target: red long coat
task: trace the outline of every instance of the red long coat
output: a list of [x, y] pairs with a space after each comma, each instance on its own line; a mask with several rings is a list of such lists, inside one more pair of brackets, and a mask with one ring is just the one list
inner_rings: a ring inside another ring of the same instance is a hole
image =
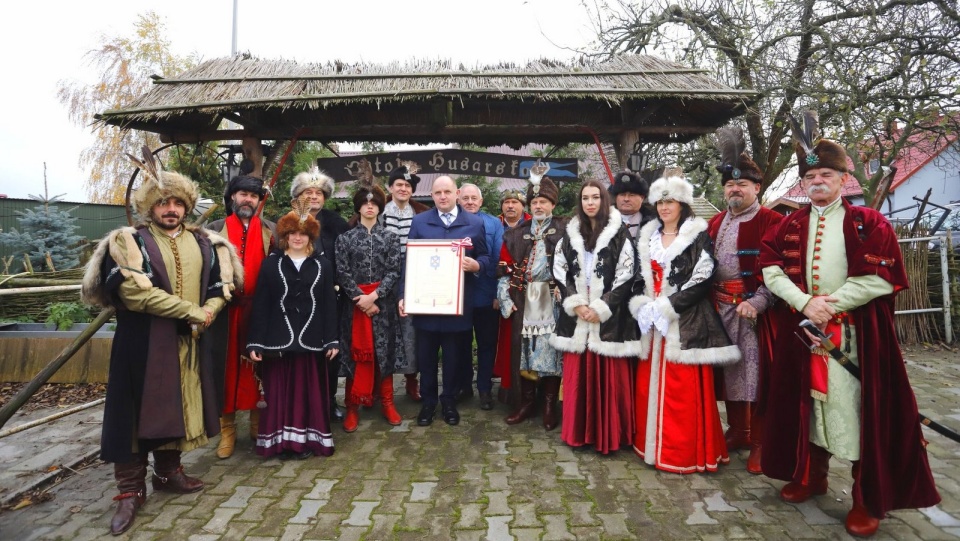
[[[848, 265], [848, 276], [878, 275], [893, 285], [894, 293], [874, 300], [850, 312], [857, 328], [857, 347], [861, 370], [861, 455], [859, 475], [856, 485], [864, 504], [874, 517], [882, 517], [891, 509], [931, 507], [940, 501], [932, 476], [924, 447], [915, 396], [910, 386], [893, 323], [893, 303], [896, 293], [909, 286], [895, 234], [887, 219], [872, 209], [852, 206], [843, 201], [846, 212], [843, 226]], [[810, 392], [809, 351], [797, 345], [794, 334], [804, 315], [780, 303], [774, 314], [777, 336], [764, 429], [762, 467], [766, 476], [787, 481], [800, 481], [809, 456]], [[777, 265], [804, 291], [809, 291], [806, 281], [807, 235], [811, 210], [807, 207], [787, 216], [772, 234], [764, 237], [760, 258], [761, 267]]]

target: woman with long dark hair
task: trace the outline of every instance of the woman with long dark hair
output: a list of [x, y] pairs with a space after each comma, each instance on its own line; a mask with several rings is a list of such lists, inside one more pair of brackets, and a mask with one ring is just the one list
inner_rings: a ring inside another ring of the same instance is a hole
[[634, 282], [634, 245], [619, 212], [611, 206], [610, 197], [604, 185], [589, 179], [581, 188], [575, 217], [568, 223], [564, 236], [557, 246], [553, 271], [562, 299], [562, 309], [551, 342], [557, 350], [563, 351], [563, 413], [561, 439], [573, 448], [591, 444], [598, 453], [607, 454], [632, 443], [634, 416], [632, 381], [634, 368], [630, 359], [640, 354], [640, 344], [636, 326], [625, 306]]
[[713, 366], [734, 363], [740, 359], [739, 349], [731, 344], [710, 301], [710, 294], [716, 263], [713, 257], [706, 222], [694, 216], [692, 209], [693, 187], [676, 172], [669, 170], [650, 187], [649, 198], [656, 206], [659, 217], [642, 227], [637, 239], [638, 266], [637, 283], [643, 293], [631, 299], [628, 310], [637, 320], [641, 334], [641, 356], [636, 375], [636, 434], [634, 450], [645, 462], [665, 471], [680, 473], [715, 471], [719, 465], [729, 461], [714, 391]]

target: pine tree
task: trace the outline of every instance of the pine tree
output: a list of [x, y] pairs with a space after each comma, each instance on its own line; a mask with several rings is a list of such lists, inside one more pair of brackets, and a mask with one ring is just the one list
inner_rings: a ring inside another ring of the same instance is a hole
[[80, 242], [84, 238], [74, 232], [80, 227], [75, 224], [77, 218], [72, 216], [69, 211], [63, 211], [52, 205], [61, 201], [61, 196], [49, 197], [46, 193], [46, 172], [44, 175], [45, 195], [29, 195], [31, 199], [41, 203], [32, 210], [17, 211], [21, 232], [15, 228], [8, 232], [0, 232], [0, 243], [10, 246], [18, 254], [27, 254], [34, 269], [47, 269], [46, 256], [49, 252], [55, 270], [65, 270], [79, 266], [79, 255], [82, 249]]

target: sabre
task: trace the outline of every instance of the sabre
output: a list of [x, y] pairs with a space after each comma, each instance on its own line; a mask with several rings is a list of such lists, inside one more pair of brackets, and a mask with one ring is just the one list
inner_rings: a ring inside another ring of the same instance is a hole
[[[798, 325], [818, 338], [821, 342], [821, 346], [830, 354], [830, 356], [859, 381], [861, 380], [861, 373], [860, 368], [851, 361], [830, 339], [826, 334], [808, 319], [804, 319]], [[956, 442], [960, 443], [960, 434], [953, 430], [931, 419], [925, 415], [918, 412], [920, 423], [932, 429], [942, 435]]]

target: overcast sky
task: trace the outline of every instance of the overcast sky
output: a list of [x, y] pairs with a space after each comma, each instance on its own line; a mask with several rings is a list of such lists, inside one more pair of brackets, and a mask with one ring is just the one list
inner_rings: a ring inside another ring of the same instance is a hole
[[[157, 3], [132, 0], [93, 0], [85, 2], [34, 0], [20, 3], [5, 14], [6, 28], [0, 35], [4, 76], [0, 89], [4, 110], [0, 128], [0, 193], [14, 198], [43, 193], [44, 161], [51, 196], [64, 193], [66, 201], [88, 201], [84, 185], [85, 173], [78, 166], [79, 151], [93, 143], [89, 129], [70, 124], [65, 107], [55, 97], [58, 80], [94, 82], [97, 74], [89, 68], [85, 54], [97, 46], [102, 35], [131, 37], [138, 14], [153, 10], [162, 18], [175, 55], [198, 54], [203, 60], [231, 55], [233, 0], [165, 0]], [[470, 66], [501, 61], [521, 62], [541, 58], [569, 60], [575, 56], [573, 49], [586, 48], [594, 41], [593, 28], [581, 0], [487, 0], [480, 2], [421, 0], [385, 1], [364, 0], [332, 1], [278, 0], [267, 2], [239, 0], [238, 50], [260, 57], [322, 63], [334, 59], [381, 63], [419, 59], [450, 59]]]

